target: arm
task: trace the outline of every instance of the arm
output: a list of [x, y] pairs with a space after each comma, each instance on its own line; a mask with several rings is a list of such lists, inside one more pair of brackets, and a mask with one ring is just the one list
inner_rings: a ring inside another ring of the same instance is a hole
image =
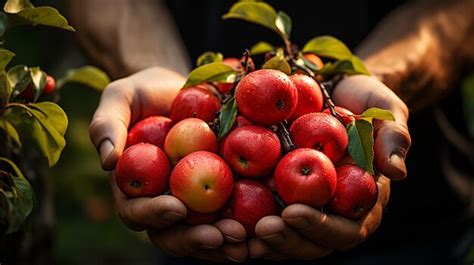
[[371, 72], [401, 97], [413, 110], [433, 103], [445, 94], [450, 85], [456, 78], [464, 64], [474, 62], [474, 10], [474, 1], [468, 0], [423, 0], [404, 5], [385, 18], [360, 46], [358, 52]]
[[174, 23], [164, 4], [158, 0], [142, 0], [138, 1], [128, 0], [101, 1], [93, 0], [83, 0], [79, 1], [69, 0], [68, 3], [71, 22], [77, 30], [77, 36], [80, 44], [89, 58], [103, 69], [114, 79], [126, 76], [149, 67], [162, 66], [186, 75], [189, 70], [189, 59], [181, 39]]

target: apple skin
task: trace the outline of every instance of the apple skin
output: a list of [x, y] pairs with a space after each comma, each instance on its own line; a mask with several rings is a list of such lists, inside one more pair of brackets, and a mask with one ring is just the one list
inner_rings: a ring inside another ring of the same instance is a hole
[[228, 218], [233, 219], [241, 223], [245, 229], [247, 238], [255, 237], [255, 227], [260, 219], [266, 216], [278, 214], [278, 206], [271, 191], [265, 186], [257, 181], [246, 179], [243, 179], [236, 181], [232, 197], [222, 212], [223, 218]]
[[131, 146], [142, 142], [147, 143], [153, 144], [161, 148], [165, 148], [164, 147], [165, 138], [172, 126], [172, 122], [169, 118], [162, 116], [152, 116], [142, 120], [138, 122], [129, 130], [127, 138], [127, 146]]
[[[336, 106], [335, 108], [336, 112], [340, 114], [341, 115], [341, 119], [339, 120], [344, 124], [342, 125], [346, 126], [350, 123], [356, 120], [356, 119], [357, 118], [353, 117], [354, 113], [344, 107]], [[322, 112], [327, 114], [332, 115], [329, 108], [327, 108], [322, 111]]]
[[280, 71], [271, 69], [262, 69], [250, 73], [242, 78], [236, 88], [236, 102], [239, 113], [251, 122], [258, 125], [265, 126], [275, 125], [289, 118], [293, 113], [296, 107], [298, 99], [298, 92], [294, 84], [286, 74]]
[[219, 217], [219, 213], [218, 212], [208, 213], [201, 213], [193, 211], [189, 209], [188, 208], [187, 213], [184, 222], [187, 224], [195, 226], [196, 225], [208, 224], [212, 224], [217, 221]]
[[232, 192], [234, 183], [233, 179], [233, 175], [230, 169], [223, 159], [213, 153], [205, 151], [200, 151], [189, 154], [185, 157], [176, 165], [171, 174], [170, 185], [172, 194], [179, 199], [190, 209], [199, 213], [211, 213], [220, 210], [228, 200]]
[[277, 192], [283, 201], [287, 204], [301, 203], [316, 208], [320, 208], [330, 200], [336, 190], [337, 178], [335, 167], [327, 156], [316, 150], [308, 148], [300, 148], [292, 151], [283, 157], [277, 165], [274, 175], [274, 181]]
[[223, 155], [223, 147], [227, 138], [230, 133], [231, 132], [237, 128], [249, 125], [251, 125], [253, 124], [244, 117], [240, 115], [237, 115], [234, 123], [231, 128], [231, 129], [228, 134], [224, 136], [221, 140], [219, 144], [219, 153], [222, 157]]
[[300, 74], [295, 74], [290, 76], [291, 81], [294, 83], [298, 91], [298, 102], [293, 114], [288, 120], [292, 121], [303, 115], [313, 112], [320, 112], [323, 107], [323, 96], [319, 84], [312, 78], [306, 75]]
[[56, 85], [55, 79], [52, 76], [48, 75], [46, 77], [46, 81], [43, 89], [43, 93], [46, 94], [50, 94], [54, 92]]
[[174, 124], [184, 119], [193, 117], [201, 119], [207, 122], [212, 122], [217, 116], [217, 114], [221, 107], [221, 103], [219, 99], [212, 92], [202, 85], [200, 85], [193, 87], [185, 88], [180, 91], [174, 100], [171, 107], [170, 113], [170, 117]]
[[338, 162], [346, 153], [348, 142], [348, 137], [345, 126], [336, 118], [326, 113], [310, 113], [300, 117], [294, 121], [290, 128], [290, 135], [293, 142], [297, 148], [313, 148], [322, 152], [330, 158], [333, 163]]
[[179, 122], [172, 127], [165, 138], [164, 150], [173, 165], [175, 165], [180, 159], [189, 154], [198, 151], [207, 151], [217, 153], [218, 147], [217, 137], [209, 126], [205, 121], [195, 118], [188, 118]]
[[145, 197], [154, 197], [167, 191], [169, 186], [169, 180], [171, 168], [168, 159], [163, 151], [158, 147], [154, 145], [146, 143], [139, 143], [126, 149], [118, 161], [115, 170], [115, 179], [117, 184], [120, 189], [128, 198]]
[[367, 172], [365, 170], [354, 164], [346, 164], [336, 168], [337, 174], [337, 186], [334, 196], [325, 208], [330, 213], [339, 215], [349, 219], [355, 220], [359, 219], [368, 213], [373, 207], [377, 201], [378, 193], [377, 185], [373, 177]]
[[229, 134], [223, 146], [222, 151], [223, 157], [232, 169], [240, 175], [247, 177], [262, 177], [271, 174], [279, 159], [282, 153], [280, 141], [278, 137], [272, 130], [262, 127], [254, 125], [248, 125], [236, 129]]

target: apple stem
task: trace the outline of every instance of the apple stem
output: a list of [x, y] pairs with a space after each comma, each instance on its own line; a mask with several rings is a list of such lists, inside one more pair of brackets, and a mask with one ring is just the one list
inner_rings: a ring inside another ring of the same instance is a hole
[[244, 70], [244, 75], [248, 74], [250, 71], [251, 67], [249, 65], [249, 60], [251, 55], [249, 50], [247, 49], [246, 48], [243, 54], [244, 58], [243, 62], [241, 62]]
[[295, 147], [295, 146], [291, 139], [291, 138], [287, 129], [285, 125], [286, 121], [281, 123], [277, 126], [277, 133], [280, 139], [285, 150], [285, 153], [287, 153], [296, 148]]

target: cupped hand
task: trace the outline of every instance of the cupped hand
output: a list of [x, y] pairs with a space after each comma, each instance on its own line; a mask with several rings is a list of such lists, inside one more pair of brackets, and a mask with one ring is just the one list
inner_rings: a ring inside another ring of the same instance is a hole
[[380, 223], [382, 218], [382, 212], [388, 201], [390, 193], [390, 180], [383, 176], [378, 176], [377, 180], [378, 192], [378, 198], [375, 205], [368, 214], [358, 221], [353, 221], [340, 216], [323, 213], [323, 212], [302, 204], [293, 204], [284, 209], [282, 213], [282, 217], [272, 216], [263, 217], [257, 224], [256, 229], [257, 238], [250, 239], [248, 243], [249, 252], [249, 256], [253, 258], [260, 258], [274, 260], [294, 259], [297, 260], [310, 260], [319, 258], [328, 255], [334, 251], [342, 251], [353, 247], [363, 242], [376, 230]]
[[[173, 255], [191, 257], [215, 261], [244, 261], [247, 257], [247, 247], [245, 243], [245, 229], [238, 222], [231, 220], [222, 220], [213, 225], [185, 226], [181, 221], [185, 218], [187, 211], [185, 205], [179, 200], [173, 196], [163, 195], [152, 198], [140, 198], [128, 199], [117, 186], [113, 171], [110, 174], [111, 185], [118, 214], [124, 224], [133, 230], [140, 231], [146, 230], [151, 241], [161, 249]], [[173, 100], [185, 81], [184, 77], [172, 71], [158, 67], [145, 70], [126, 78], [118, 80], [110, 84], [105, 90], [90, 125], [90, 136], [99, 153], [102, 167], [106, 170], [113, 170], [126, 145], [127, 132], [130, 124], [141, 119], [154, 115], [167, 115]]]
[[374, 77], [361, 75], [355, 75], [342, 80], [335, 89], [333, 93], [333, 99], [335, 104], [346, 108], [350, 110], [354, 113], [359, 114], [370, 108], [375, 107], [385, 109], [391, 111], [394, 115], [396, 121], [375, 121], [374, 125], [375, 129], [375, 134], [374, 151], [375, 155], [374, 160], [377, 170], [382, 174], [393, 180], [399, 180], [405, 178], [407, 173], [405, 162], [406, 156], [411, 143], [411, 140], [407, 124], [409, 113], [408, 109], [404, 102], [391, 90], [381, 82]]

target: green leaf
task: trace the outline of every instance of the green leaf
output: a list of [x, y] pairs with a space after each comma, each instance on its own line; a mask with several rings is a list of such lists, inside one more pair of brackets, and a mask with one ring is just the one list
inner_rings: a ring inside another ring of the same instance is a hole
[[13, 177], [14, 185], [14, 189], [10, 196], [8, 196], [11, 206], [11, 218], [7, 232], [7, 234], [15, 232], [19, 230], [23, 225], [26, 219], [30, 214], [33, 208], [34, 201], [33, 192], [32, 188], [27, 180], [24, 178]]
[[7, 74], [8, 80], [12, 89], [13, 90], [11, 95], [10, 98], [18, 96], [21, 92], [23, 92], [26, 88], [31, 82], [31, 76], [28, 67], [24, 65], [16, 65], [8, 70]]
[[373, 145], [374, 147], [373, 132], [373, 127], [371, 123], [365, 120], [358, 120], [350, 123], [347, 127], [347, 131], [349, 139], [348, 151], [352, 158], [360, 167], [364, 169], [368, 172], [373, 175], [374, 173], [373, 162], [374, 156]]
[[9, 26], [30, 25], [34, 26], [39, 25], [49, 26], [63, 29], [71, 31], [76, 31], [73, 27], [69, 25], [67, 20], [54, 8], [46, 6], [38, 7], [24, 9], [17, 13], [9, 14]]
[[205, 52], [198, 57], [196, 64], [198, 67], [203, 65], [206, 64], [217, 62], [222, 62], [223, 60], [223, 56], [221, 53], [217, 52], [218, 53], [214, 52], [208, 51], [206, 52]]
[[279, 48], [276, 55], [265, 62], [265, 64], [261, 67], [264, 69], [274, 69], [279, 70], [289, 75], [291, 74], [291, 67], [289, 63], [285, 59], [283, 51]]
[[283, 11], [279, 11], [277, 15], [277, 17], [275, 21], [275, 24], [278, 30], [288, 39], [290, 37], [292, 29], [292, 21], [290, 16], [284, 12]]
[[11, 123], [6, 120], [2, 119], [0, 119], [0, 129], [3, 129], [6, 133], [14, 142], [17, 146], [21, 147], [21, 143], [19, 135], [15, 128]]
[[34, 5], [28, 0], [7, 0], [7, 1], [4, 6], [4, 11], [8, 13], [17, 13], [25, 9], [32, 8], [34, 8]]
[[[2, 71], [4, 70], [6, 66], [11, 60], [15, 55], [14, 53], [6, 49], [0, 49], [0, 71]], [[1, 11], [0, 13], [1, 15]]]
[[369, 108], [360, 115], [363, 119], [364, 118], [370, 122], [372, 122], [372, 119], [385, 120], [395, 121], [395, 117], [394, 117], [392, 112], [390, 111], [378, 108]]
[[462, 86], [462, 90], [463, 106], [468, 132], [471, 138], [474, 138], [474, 73], [473, 73], [464, 80], [463, 79]]
[[12, 88], [8, 79], [7, 74], [3, 71], [1, 71], [0, 74], [0, 107], [6, 105], [9, 101], [12, 92]]
[[33, 68], [29, 68], [31, 80], [32, 80], [33, 96], [34, 97], [33, 101], [36, 102], [39, 97], [43, 92], [44, 87], [46, 83], [46, 74], [42, 71], [41, 71], [39, 67], [31, 67]]
[[231, 98], [222, 108], [222, 109], [219, 115], [219, 125], [218, 139], [221, 140], [231, 129], [235, 121], [235, 120], [237, 113], [237, 107], [235, 98]]
[[25, 178], [21, 171], [15, 163], [9, 159], [5, 157], [0, 157], [0, 161], [6, 163], [15, 173], [17, 177], [21, 178]]
[[338, 60], [352, 60], [352, 53], [344, 43], [337, 39], [331, 36], [320, 36], [314, 38], [307, 42], [303, 48], [302, 52], [305, 53], [310, 52], [315, 54], [321, 57], [330, 58]]
[[263, 2], [238, 2], [233, 5], [230, 9], [228, 13], [223, 16], [224, 19], [239, 19], [254, 23], [263, 26], [276, 32], [280, 34], [280, 32], [276, 25], [276, 21], [278, 16], [275, 10], [269, 5]]
[[98, 68], [93, 66], [84, 66], [79, 68], [68, 70], [65, 76], [58, 80], [58, 88], [62, 87], [66, 84], [70, 82], [79, 83], [90, 87], [95, 89], [99, 91], [103, 91], [108, 84], [110, 83], [110, 79], [107, 74]]
[[65, 145], [64, 135], [67, 127], [68, 122], [67, 117], [63, 110], [57, 105], [51, 102], [41, 102], [39, 103], [24, 105], [15, 105], [9, 108], [5, 115], [7, 119], [18, 131], [22, 143], [29, 143], [26, 146], [30, 147], [42, 154], [47, 160], [50, 167], [56, 164]]
[[319, 73], [322, 74], [332, 75], [337, 74], [345, 74], [352, 75], [361, 74], [368, 75], [370, 74], [367, 70], [363, 64], [357, 57], [353, 56], [350, 60], [340, 60], [333, 63], [329, 62], [324, 65], [323, 69], [320, 70]]
[[270, 52], [275, 50], [275, 47], [267, 42], [261, 41], [251, 47], [250, 51], [251, 55], [263, 54], [264, 53]]
[[183, 88], [194, 86], [206, 82], [220, 82], [231, 83], [235, 81], [236, 73], [231, 66], [229, 66], [223, 63], [209, 63], [194, 69], [188, 76], [187, 80]]
[[5, 33], [8, 26], [8, 17], [4, 12], [0, 12], [0, 38], [3, 37], [4, 33]]

